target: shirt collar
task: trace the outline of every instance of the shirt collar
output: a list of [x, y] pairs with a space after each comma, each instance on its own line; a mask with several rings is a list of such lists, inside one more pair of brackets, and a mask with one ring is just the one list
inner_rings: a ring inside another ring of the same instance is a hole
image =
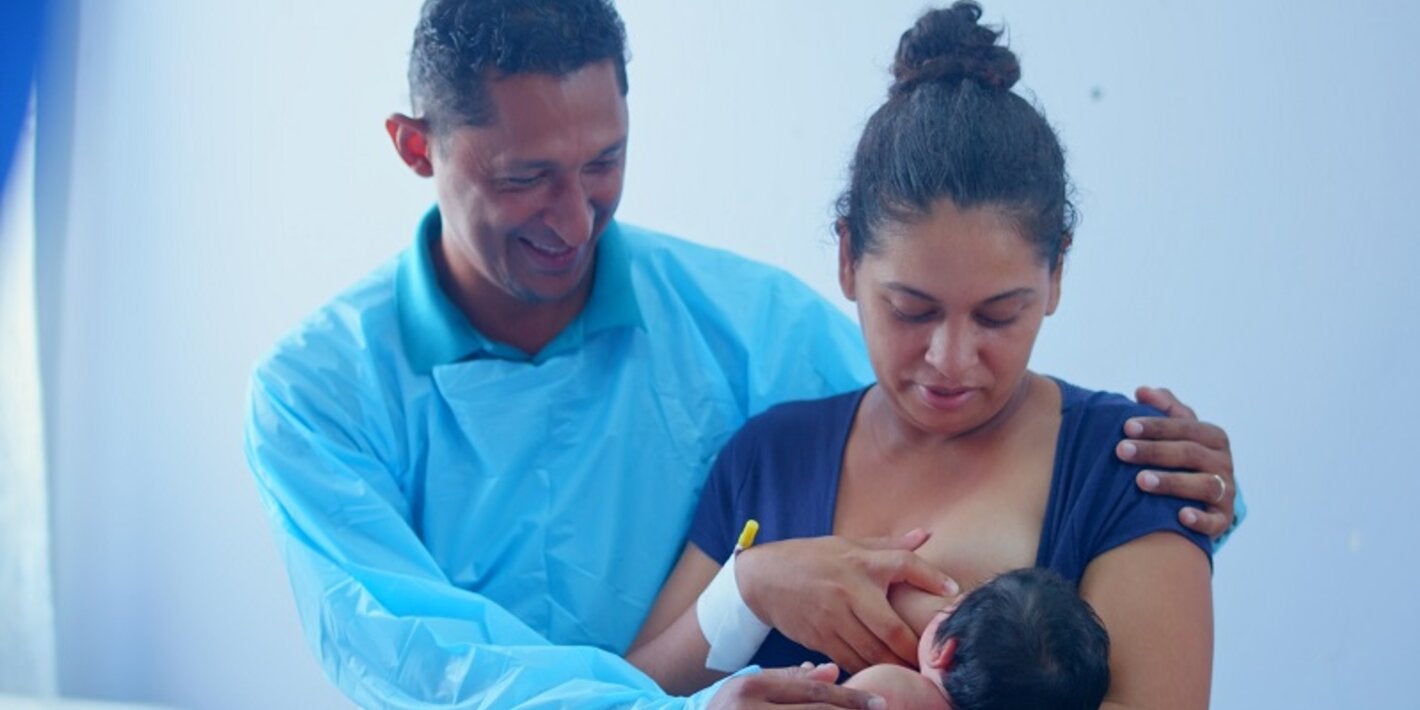
[[614, 328], [644, 326], [631, 275], [629, 258], [618, 223], [610, 223], [599, 238], [593, 285], [587, 303], [578, 317], [540, 351], [531, 356], [512, 346], [489, 338], [472, 326], [439, 284], [431, 252], [441, 237], [441, 221], [438, 207], [433, 207], [423, 218], [416, 232], [415, 244], [400, 256], [396, 276], [396, 297], [402, 341], [412, 367], [419, 373], [430, 373], [436, 366], [473, 358], [488, 358], [539, 363], [550, 357], [576, 349], [595, 335]]

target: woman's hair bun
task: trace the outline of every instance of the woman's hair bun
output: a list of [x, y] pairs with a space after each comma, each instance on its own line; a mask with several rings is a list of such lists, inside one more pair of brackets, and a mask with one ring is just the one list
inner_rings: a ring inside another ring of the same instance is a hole
[[969, 0], [960, 0], [949, 7], [929, 11], [902, 35], [892, 71], [896, 80], [890, 91], [893, 96], [906, 94], [922, 83], [954, 83], [970, 80], [986, 88], [1008, 90], [1020, 79], [1020, 66], [1014, 54], [1008, 48], [995, 44], [1002, 32], [978, 23], [983, 11], [978, 4]]

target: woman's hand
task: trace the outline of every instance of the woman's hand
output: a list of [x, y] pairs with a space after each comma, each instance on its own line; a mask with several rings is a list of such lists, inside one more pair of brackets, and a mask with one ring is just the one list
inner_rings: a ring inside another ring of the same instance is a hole
[[757, 616], [794, 641], [825, 654], [851, 673], [880, 662], [917, 666], [917, 636], [888, 603], [887, 590], [893, 583], [906, 583], [930, 593], [951, 596], [960, 591], [957, 583], [913, 553], [927, 538], [925, 531], [915, 530], [899, 538], [852, 541], [835, 536], [781, 541], [753, 547], [741, 553], [736, 563], [737, 579], [744, 601]]
[[1229, 440], [1225, 430], [1215, 425], [1199, 421], [1194, 411], [1176, 398], [1168, 389], [1141, 387], [1136, 390], [1136, 400], [1167, 413], [1167, 418], [1145, 417], [1129, 419], [1123, 428], [1127, 438], [1119, 443], [1115, 451], [1121, 460], [1149, 467], [1184, 469], [1184, 472], [1169, 473], [1147, 469], [1140, 472], [1136, 480], [1138, 486], [1146, 492], [1195, 500], [1205, 504], [1204, 508], [1183, 508], [1179, 515], [1180, 522], [1188, 528], [1216, 539], [1232, 526], [1235, 515], [1236, 484]]

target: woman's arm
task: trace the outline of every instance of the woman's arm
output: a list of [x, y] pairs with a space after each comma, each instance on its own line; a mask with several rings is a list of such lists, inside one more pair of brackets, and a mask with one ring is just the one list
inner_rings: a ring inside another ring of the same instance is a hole
[[[746, 603], [754, 614], [801, 644], [827, 654], [851, 673], [881, 661], [915, 665], [917, 637], [888, 602], [887, 589], [898, 582], [946, 595], [955, 595], [957, 585], [912, 552], [926, 540], [926, 532], [915, 530], [895, 539], [849, 540], [833, 536], [772, 542], [746, 550], [735, 564]], [[721, 567], [693, 543], [687, 545], [626, 658], [671, 693], [697, 691], [725, 675], [705, 668], [709, 647], [701, 631], [695, 608], [696, 601]]]
[[1207, 708], [1210, 699], [1213, 637], [1211, 574], [1208, 558], [1195, 544], [1176, 533], [1158, 532], [1140, 538], [1096, 557], [1087, 567], [1079, 588], [1080, 594], [1096, 610], [1109, 634], [1111, 685], [1102, 708]]
[[650, 612], [627, 655], [627, 660], [651, 677], [664, 689], [673, 694], [690, 694], [715, 682], [726, 674], [705, 668], [709, 647], [700, 629], [694, 608], [696, 600], [709, 584], [721, 566], [692, 543], [688, 543]]

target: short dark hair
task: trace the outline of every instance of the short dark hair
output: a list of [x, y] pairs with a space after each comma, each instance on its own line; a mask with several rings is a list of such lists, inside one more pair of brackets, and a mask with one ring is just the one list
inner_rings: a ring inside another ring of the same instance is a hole
[[1097, 709], [1110, 685], [1108, 635], [1094, 611], [1061, 576], [1047, 569], [1029, 568], [1004, 573], [968, 594], [949, 618], [939, 626], [933, 641], [939, 649], [950, 638], [958, 640], [954, 658], [942, 681], [956, 710], [990, 710], [1012, 708]]
[[408, 75], [414, 112], [427, 121], [437, 136], [460, 125], [486, 125], [495, 119], [487, 93], [487, 70], [504, 75], [539, 73], [564, 76], [591, 64], [610, 59], [615, 65], [621, 94], [627, 94], [625, 27], [609, 0], [425, 0], [414, 36]]
[[1062, 148], [1053, 129], [1034, 106], [1010, 90], [1020, 76], [1020, 66], [1011, 50], [996, 44], [1001, 31], [978, 23], [983, 10], [975, 2], [961, 1], [948, 8], [930, 10], [902, 35], [893, 68], [895, 79], [887, 100], [870, 118], [859, 141], [852, 164], [849, 189], [838, 199], [837, 211], [854, 263], [876, 248], [878, 227], [886, 223], [906, 223], [926, 215], [938, 199], [948, 198], [961, 209], [990, 205], [1011, 218], [1053, 271], [1069, 245], [1076, 220]]

